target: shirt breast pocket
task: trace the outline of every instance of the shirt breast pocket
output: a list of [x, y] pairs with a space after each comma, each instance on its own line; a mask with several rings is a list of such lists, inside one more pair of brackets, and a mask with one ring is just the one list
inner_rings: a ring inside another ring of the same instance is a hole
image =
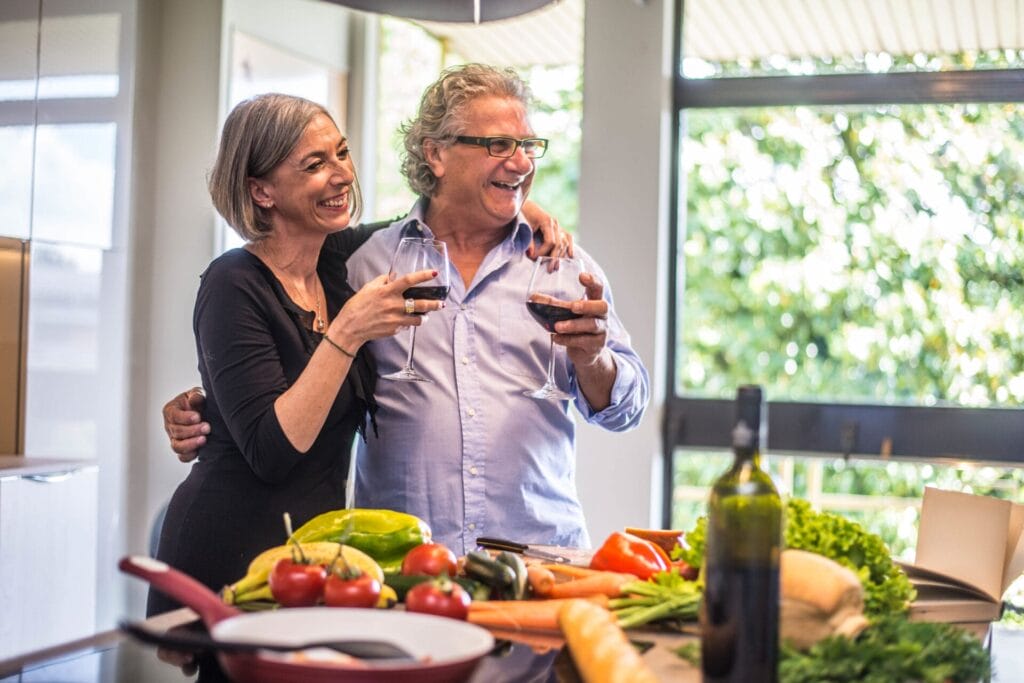
[[[505, 302], [500, 306], [499, 334], [500, 338], [499, 347], [500, 362], [504, 370], [514, 375], [533, 378], [539, 387], [546, 375], [549, 353], [550, 335], [531, 317], [524, 303]], [[568, 387], [568, 375], [564, 350], [556, 345], [554, 370], [556, 383], [563, 388]]]

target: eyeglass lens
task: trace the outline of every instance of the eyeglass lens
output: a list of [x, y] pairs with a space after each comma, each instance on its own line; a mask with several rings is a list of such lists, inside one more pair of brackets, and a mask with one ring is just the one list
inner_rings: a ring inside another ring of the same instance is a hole
[[493, 138], [488, 145], [488, 151], [492, 156], [503, 157], [511, 157], [515, 152], [518, 146], [522, 145], [525, 155], [530, 158], [536, 158], [542, 156], [545, 150], [545, 142], [541, 139], [528, 139], [521, 141], [511, 138]]

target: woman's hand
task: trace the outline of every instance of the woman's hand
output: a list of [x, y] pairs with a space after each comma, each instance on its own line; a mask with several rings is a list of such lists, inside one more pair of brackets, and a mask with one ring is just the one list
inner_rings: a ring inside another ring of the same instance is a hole
[[353, 352], [365, 342], [375, 339], [392, 336], [405, 327], [421, 325], [427, 313], [444, 308], [444, 301], [424, 299], [413, 300], [413, 313], [407, 313], [404, 290], [436, 278], [436, 273], [430, 269], [408, 274], [389, 282], [388, 275], [382, 275], [369, 282], [349, 299], [331, 324], [328, 332], [337, 343], [348, 342], [346, 349]]
[[540, 256], [573, 256], [573, 238], [571, 234], [562, 230], [556, 218], [546, 212], [534, 202], [527, 200], [523, 205], [521, 210], [523, 215], [536, 233], [540, 233], [542, 240], [541, 245], [535, 245], [532, 241], [527, 250], [527, 256], [531, 259], [535, 259]]

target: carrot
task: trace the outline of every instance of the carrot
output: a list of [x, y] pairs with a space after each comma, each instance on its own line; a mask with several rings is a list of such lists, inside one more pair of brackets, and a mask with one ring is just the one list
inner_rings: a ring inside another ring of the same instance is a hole
[[600, 571], [585, 567], [563, 564], [543, 564], [542, 567], [550, 571], [560, 577], [579, 578], [589, 576]]
[[[567, 600], [530, 600], [516, 601], [475, 601], [470, 604], [468, 619], [471, 623], [486, 627], [515, 630], [554, 631], [558, 630], [558, 611]], [[607, 606], [607, 597], [598, 595], [586, 600], [602, 607]]]
[[548, 598], [555, 583], [555, 576], [550, 570], [538, 565], [527, 565], [527, 576], [529, 584], [535, 595], [544, 598]]
[[608, 597], [619, 597], [622, 593], [622, 587], [626, 584], [637, 580], [635, 576], [627, 573], [607, 572], [599, 572], [589, 576], [561, 583], [555, 584], [550, 591], [550, 598], [576, 598], [594, 595], [604, 595]]

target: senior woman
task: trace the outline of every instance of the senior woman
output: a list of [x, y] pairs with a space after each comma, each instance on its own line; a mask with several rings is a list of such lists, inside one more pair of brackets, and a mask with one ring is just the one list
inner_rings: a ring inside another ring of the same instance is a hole
[[[348, 253], [364, 240], [372, 228], [360, 228], [325, 245], [326, 238], [346, 229], [359, 211], [360, 196], [347, 141], [323, 106], [295, 97], [270, 93], [243, 102], [233, 109], [223, 126], [218, 155], [208, 182], [214, 207], [247, 243], [216, 258], [202, 275], [193, 320], [201, 378], [207, 396], [205, 414], [213, 429], [195, 464], [170, 501], [156, 556], [215, 590], [240, 577], [255, 554], [285, 541], [284, 511], [299, 525], [322, 511], [343, 507], [352, 438], [373, 415], [374, 370], [362, 344], [423, 322], [420, 314], [439, 309], [444, 303], [426, 300], [406, 301], [403, 290], [433, 277], [427, 270], [390, 281], [385, 273], [354, 293], [347, 285], [344, 263]], [[177, 605], [156, 590], [150, 592], [147, 614], [156, 614]]]

